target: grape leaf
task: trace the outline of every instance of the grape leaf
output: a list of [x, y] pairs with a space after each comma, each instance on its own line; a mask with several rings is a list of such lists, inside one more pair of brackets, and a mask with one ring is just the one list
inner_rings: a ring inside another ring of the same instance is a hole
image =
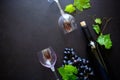
[[95, 32], [98, 34], [100, 33], [100, 29], [99, 25], [92, 25]]
[[91, 7], [90, 2], [90, 0], [74, 0], [74, 5], [78, 10], [83, 11], [85, 9], [87, 9]]
[[112, 42], [110, 36], [110, 34], [106, 34], [106, 35], [101, 34], [97, 39], [97, 41], [100, 45], [104, 45], [106, 49], [110, 49], [112, 46]]
[[78, 72], [77, 68], [71, 65], [66, 65], [63, 67], [58, 68], [58, 70], [60, 74], [61, 75], [63, 80], [76, 80], [77, 78], [77, 76], [75, 74], [79, 73]]
[[73, 13], [76, 9], [73, 5], [74, 4], [70, 4], [66, 5], [64, 12], [65, 11], [69, 13]]
[[77, 74], [77, 68], [72, 66], [73, 65], [65, 65], [64, 70], [69, 71], [67, 72]]
[[95, 23], [100, 24], [102, 23], [102, 20], [100, 18], [96, 18], [95, 21]]

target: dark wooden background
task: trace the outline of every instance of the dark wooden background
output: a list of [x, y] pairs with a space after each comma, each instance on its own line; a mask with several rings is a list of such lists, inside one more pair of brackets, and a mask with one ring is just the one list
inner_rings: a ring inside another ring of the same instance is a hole
[[[65, 35], [59, 30], [57, 21], [60, 15], [57, 5], [54, 3], [51, 4], [46, 1], [48, 0], [0, 0], [0, 76], [1, 80], [55, 80], [54, 76], [50, 69], [48, 69], [42, 66], [38, 61], [36, 53], [41, 50], [47, 47], [52, 46], [55, 51], [58, 57], [57, 63], [56, 63], [55, 67], [57, 68], [61, 66], [63, 57], [63, 51], [66, 46], [73, 47], [77, 53], [80, 57], [86, 57], [86, 43], [82, 32], [80, 27], [79, 26], [79, 22], [83, 20], [86, 20], [87, 24], [88, 24], [91, 31], [95, 38], [96, 38], [95, 34], [92, 29], [91, 25], [93, 24], [93, 20], [92, 17], [101, 17], [113, 18], [107, 26], [107, 29], [103, 32], [105, 33], [109, 33], [111, 34], [111, 38], [113, 42], [113, 46], [111, 50], [106, 52], [107, 51], [103, 51], [104, 54], [107, 55], [106, 61], [108, 66], [109, 72], [112, 80], [119, 80], [120, 70], [120, 51], [119, 53], [120, 46], [119, 41], [120, 43], [120, 18], [119, 16], [120, 12], [119, 5], [119, 1], [115, 0], [91, 0], [91, 5], [93, 6], [89, 9], [85, 11], [74, 16], [78, 25], [78, 29], [73, 32], [67, 35]], [[73, 0], [60, 0], [60, 2], [63, 9], [67, 4], [74, 2], [73, 1]], [[66, 42], [66, 38], [68, 39]]]

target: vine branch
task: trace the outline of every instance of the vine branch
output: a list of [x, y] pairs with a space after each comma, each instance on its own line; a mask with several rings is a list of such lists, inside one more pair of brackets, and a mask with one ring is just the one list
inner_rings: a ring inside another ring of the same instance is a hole
[[108, 23], [109, 23], [112, 18], [110, 18], [106, 20], [105, 25], [104, 25], [102, 30], [101, 33], [103, 33], [106, 28]]

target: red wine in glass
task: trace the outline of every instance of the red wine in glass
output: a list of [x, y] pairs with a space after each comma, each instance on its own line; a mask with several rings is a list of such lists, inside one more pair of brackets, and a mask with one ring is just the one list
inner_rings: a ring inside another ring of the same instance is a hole
[[55, 65], [57, 58], [57, 57], [54, 50], [53, 51], [52, 47], [48, 47], [48, 48], [41, 50], [43, 51], [38, 52], [38, 58], [41, 64], [45, 67], [49, 68], [53, 71], [55, 76], [57, 80], [59, 80], [59, 79], [56, 73], [54, 65]]

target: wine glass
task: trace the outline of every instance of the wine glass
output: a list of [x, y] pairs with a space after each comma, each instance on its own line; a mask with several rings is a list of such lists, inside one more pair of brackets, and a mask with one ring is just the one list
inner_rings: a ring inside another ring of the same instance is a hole
[[61, 7], [60, 2], [59, 4], [59, 0], [48, 0], [49, 3], [50, 1], [50, 3], [54, 1], [55, 1], [60, 11], [61, 15], [59, 18], [58, 23], [58, 24], [62, 31], [64, 31], [65, 35], [67, 33], [69, 33], [73, 31], [77, 28], [77, 23], [76, 25], [75, 19], [72, 15], [65, 13]]
[[53, 51], [52, 47], [49, 47], [42, 50], [43, 51], [38, 52], [38, 58], [40, 62], [43, 66], [51, 69], [52, 71], [52, 73], [53, 71], [56, 78], [56, 80], [60, 80], [59, 79], [56, 73], [54, 65], [55, 65], [57, 58], [57, 57], [54, 50]]

